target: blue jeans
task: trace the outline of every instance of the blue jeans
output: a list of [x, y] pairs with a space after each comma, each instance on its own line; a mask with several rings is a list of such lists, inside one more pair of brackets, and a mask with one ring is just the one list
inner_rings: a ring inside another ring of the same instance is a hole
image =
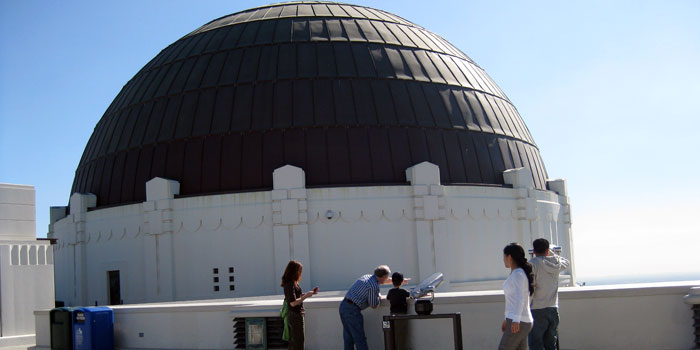
[[360, 308], [355, 305], [350, 304], [344, 300], [340, 303], [339, 312], [343, 328], [344, 350], [353, 350], [354, 347], [359, 350], [367, 350], [368, 346], [364, 330], [364, 323]]
[[549, 350], [555, 350], [558, 335], [557, 333], [557, 329], [559, 322], [559, 317], [558, 308], [554, 307], [547, 307], [549, 308], [537, 309], [533, 309], [531, 310], [534, 321], [534, 324], [528, 338], [529, 348], [532, 350], [540, 350], [544, 349]]

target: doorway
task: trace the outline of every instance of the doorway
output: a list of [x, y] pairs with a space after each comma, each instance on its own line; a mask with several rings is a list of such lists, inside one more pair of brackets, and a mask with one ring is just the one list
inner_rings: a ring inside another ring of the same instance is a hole
[[122, 303], [121, 299], [120, 286], [120, 270], [114, 270], [108, 271], [109, 295], [108, 297], [109, 301], [109, 305], [118, 305]]

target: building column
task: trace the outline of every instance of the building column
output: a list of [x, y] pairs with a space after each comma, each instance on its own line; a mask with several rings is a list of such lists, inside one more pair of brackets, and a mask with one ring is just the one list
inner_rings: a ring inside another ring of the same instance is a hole
[[87, 279], [87, 250], [86, 246], [87, 242], [86, 224], [87, 218], [87, 209], [96, 206], [96, 196], [93, 194], [88, 194], [74, 193], [70, 198], [69, 204], [71, 220], [73, 224], [73, 235], [72, 240], [74, 252], [73, 261], [74, 289], [73, 300], [75, 304], [82, 305], [87, 305], [87, 290], [88, 286]]
[[566, 246], [562, 247], [569, 256], [569, 259], [571, 263], [570, 269], [571, 279], [571, 284], [575, 285], [574, 251], [573, 244], [571, 210], [569, 196], [568, 198], [567, 184], [565, 179], [552, 179], [547, 181], [547, 188], [552, 191], [558, 194], [560, 207], [562, 212], [562, 221], [564, 228], [565, 242]]
[[48, 227], [47, 238], [55, 238], [54, 231], [54, 226], [56, 222], [66, 217], [67, 213], [68, 207], [64, 206], [52, 206], [49, 213], [50, 219]]
[[305, 181], [305, 172], [300, 168], [287, 165], [273, 171], [273, 189], [271, 193], [273, 217], [273, 226], [275, 281], [275, 288], [280, 280], [288, 261], [292, 259], [297, 260], [307, 267], [304, 271], [304, 276], [300, 286], [304, 291], [311, 290], [311, 277], [307, 207]]
[[176, 181], [157, 177], [146, 182], [147, 201], [142, 204], [144, 223], [146, 230], [144, 246], [145, 266], [145, 285], [147, 300], [167, 301], [176, 300], [174, 261], [173, 222], [173, 202], [175, 195], [179, 194], [180, 184]]
[[444, 188], [440, 183], [439, 166], [427, 162], [423, 162], [405, 170], [407, 179], [411, 183], [413, 191], [415, 221], [416, 229], [416, 239], [418, 251], [418, 266], [421, 281], [437, 271], [443, 273], [443, 281], [447, 282], [439, 290], [448, 290], [450, 279], [452, 274], [450, 240], [447, 224], [446, 203]]
[[536, 223], [538, 216], [538, 212], [536, 200], [534, 193], [535, 190], [532, 175], [528, 168], [522, 167], [520, 168], [510, 169], [503, 172], [504, 179], [504, 183], [512, 185], [515, 192], [518, 228], [518, 241], [525, 246], [529, 246], [537, 234]]

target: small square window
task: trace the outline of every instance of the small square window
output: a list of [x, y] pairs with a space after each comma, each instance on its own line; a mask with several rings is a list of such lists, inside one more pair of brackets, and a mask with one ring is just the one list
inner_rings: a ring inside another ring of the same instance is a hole
[[219, 286], [214, 286], [214, 291], [217, 292], [219, 291]]
[[219, 277], [215, 277], [213, 278], [214, 282], [214, 283], [218, 283], [219, 281]]
[[233, 267], [229, 267], [229, 273], [234, 273], [234, 268]]
[[229, 282], [234, 282], [234, 276], [229, 276]]
[[214, 274], [218, 274], [218, 268], [213, 268], [213, 272]]
[[229, 288], [230, 291], [234, 291], [235, 290], [235, 286], [234, 285], [230, 285]]

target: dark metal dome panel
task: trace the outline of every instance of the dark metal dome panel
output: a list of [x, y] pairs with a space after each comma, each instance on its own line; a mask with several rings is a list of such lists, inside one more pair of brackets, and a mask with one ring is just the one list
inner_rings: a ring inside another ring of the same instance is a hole
[[286, 3], [253, 9], [214, 20], [164, 49], [123, 87], [95, 128], [76, 171], [72, 192], [97, 193], [99, 206], [145, 200], [145, 182], [157, 175], [181, 181], [181, 193], [185, 195], [272, 188], [272, 170], [289, 163], [305, 169], [308, 186], [405, 183], [405, 168], [426, 160], [440, 166], [442, 183], [503, 184], [502, 171], [522, 165], [531, 169], [536, 188], [545, 189], [546, 172], [533, 139], [514, 106], [485, 72], [460, 51], [440, 37], [397, 16], [379, 10], [337, 3]]

